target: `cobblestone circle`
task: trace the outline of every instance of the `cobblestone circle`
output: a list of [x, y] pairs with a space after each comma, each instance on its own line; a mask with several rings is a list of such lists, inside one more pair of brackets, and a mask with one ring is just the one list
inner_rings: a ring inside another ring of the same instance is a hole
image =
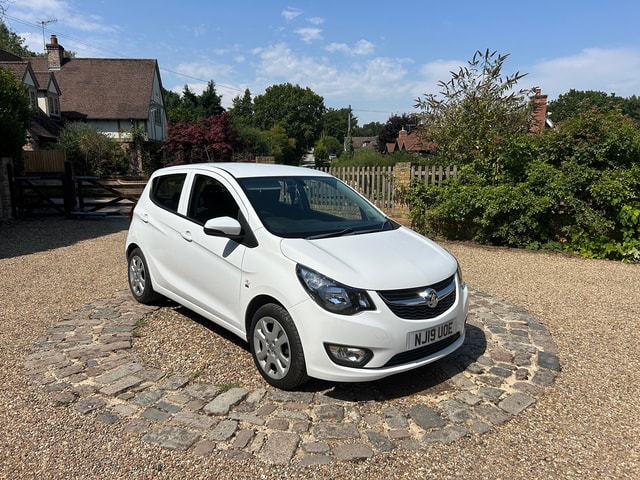
[[267, 463], [310, 465], [365, 459], [398, 449], [418, 450], [433, 442], [449, 444], [465, 436], [488, 434], [495, 426], [506, 422], [536, 402], [561, 370], [556, 348], [549, 331], [534, 317], [524, 310], [501, 299], [471, 290], [466, 343], [455, 353], [428, 367], [434, 378], [434, 387], [427, 393], [416, 391], [396, 394], [403, 401], [392, 403], [377, 400], [366, 384], [353, 384], [348, 395], [336, 395], [323, 391], [284, 392], [267, 386], [253, 390], [202, 383], [146, 366], [132, 348], [136, 328], [159, 306], [146, 306], [136, 303], [127, 291], [121, 291], [69, 314], [40, 338], [25, 361], [25, 371], [31, 382], [46, 389], [52, 402], [113, 426], [115, 433], [137, 435], [144, 442], [149, 442], [165, 448], [192, 452], [197, 455], [223, 455], [240, 461], [254, 457]]

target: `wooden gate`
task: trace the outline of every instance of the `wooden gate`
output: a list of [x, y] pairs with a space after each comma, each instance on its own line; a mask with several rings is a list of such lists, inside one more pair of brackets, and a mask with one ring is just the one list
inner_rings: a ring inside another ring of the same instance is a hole
[[64, 162], [63, 172], [52, 172], [38, 173], [27, 170], [24, 175], [14, 177], [14, 186], [17, 218], [23, 218], [37, 216], [65, 216], [70, 217], [120, 215], [128, 215], [142, 192], [147, 182], [147, 178], [109, 178], [78, 176], [73, 176], [70, 162]]

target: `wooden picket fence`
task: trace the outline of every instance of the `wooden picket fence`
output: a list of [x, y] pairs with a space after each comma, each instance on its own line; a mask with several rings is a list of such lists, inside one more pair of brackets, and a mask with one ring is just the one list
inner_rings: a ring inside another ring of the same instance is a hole
[[421, 165], [413, 165], [409, 163], [399, 163], [393, 166], [363, 167], [318, 167], [317, 169], [334, 175], [355, 189], [377, 206], [388, 214], [404, 221], [408, 218], [408, 206], [403, 204], [400, 200], [399, 189], [403, 186], [407, 187], [416, 181], [420, 181], [427, 185], [439, 185], [447, 179], [456, 177], [458, 173], [458, 166], [444, 167], [433, 167]]

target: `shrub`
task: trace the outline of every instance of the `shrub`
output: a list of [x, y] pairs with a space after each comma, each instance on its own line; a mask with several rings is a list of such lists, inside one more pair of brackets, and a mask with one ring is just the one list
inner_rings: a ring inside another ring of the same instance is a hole
[[[521, 248], [557, 248], [591, 258], [606, 258], [640, 263], [640, 132], [633, 122], [616, 111], [603, 114], [588, 112], [559, 125], [557, 130], [538, 136], [514, 136], [494, 154], [499, 161], [465, 165], [457, 178], [438, 186], [414, 185], [403, 195], [410, 206], [410, 214], [414, 227], [425, 234]], [[500, 165], [502, 169], [490, 173], [483, 169], [486, 164]]]

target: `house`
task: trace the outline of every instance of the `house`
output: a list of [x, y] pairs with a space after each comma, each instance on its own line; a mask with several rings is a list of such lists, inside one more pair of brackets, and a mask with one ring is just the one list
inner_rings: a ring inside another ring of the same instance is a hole
[[166, 138], [167, 118], [162, 91], [162, 85], [157, 61], [153, 59], [70, 58], [64, 58], [64, 48], [58, 43], [56, 35], [52, 35], [47, 46], [47, 57], [29, 58], [36, 75], [52, 73], [61, 91], [59, 109], [61, 118], [66, 121], [81, 121], [92, 125], [103, 134], [123, 142], [130, 142], [134, 140], [134, 130], [142, 131], [145, 141], [162, 141]]
[[[378, 136], [366, 136], [364, 137], [351, 137], [352, 144], [354, 150], [364, 149], [368, 149], [376, 151], [378, 150]], [[348, 137], [345, 137], [344, 142], [344, 149], [347, 150], [347, 145]]]
[[67, 58], [63, 46], [58, 43], [56, 35], [52, 35], [47, 46], [47, 56], [22, 58], [0, 50], [0, 66], [10, 69], [26, 85], [30, 100], [37, 113], [34, 123], [28, 133], [29, 144], [24, 148], [35, 150], [45, 147], [47, 143], [55, 141], [64, 122], [83, 122], [94, 126], [96, 130], [122, 143], [125, 148], [141, 138], [146, 142], [161, 142], [166, 139], [167, 119], [158, 64], [155, 59]]
[[398, 134], [396, 141], [392, 143], [387, 143], [385, 150], [385, 153], [393, 153], [397, 151], [405, 151], [417, 155], [427, 155], [435, 149], [435, 143], [426, 139], [420, 132], [420, 129], [413, 129], [409, 132], [403, 127]]
[[34, 149], [34, 145], [44, 146], [49, 143], [54, 143], [57, 139], [61, 126], [59, 110], [59, 101], [60, 91], [52, 73], [38, 75], [34, 72], [30, 61], [0, 50], [0, 67], [10, 70], [26, 87], [30, 103], [35, 112], [34, 119], [27, 130], [27, 138], [28, 142], [24, 149], [30, 150]]

